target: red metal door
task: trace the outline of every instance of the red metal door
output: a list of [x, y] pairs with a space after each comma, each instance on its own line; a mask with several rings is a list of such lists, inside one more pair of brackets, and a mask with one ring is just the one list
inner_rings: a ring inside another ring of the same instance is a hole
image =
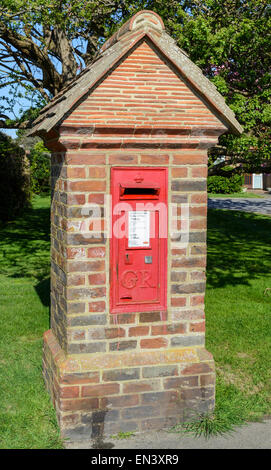
[[111, 276], [110, 280], [111, 288], [111, 313], [141, 311], [164, 310], [166, 305], [167, 267], [166, 263], [167, 253], [167, 168], [111, 168], [112, 218], [110, 268]]

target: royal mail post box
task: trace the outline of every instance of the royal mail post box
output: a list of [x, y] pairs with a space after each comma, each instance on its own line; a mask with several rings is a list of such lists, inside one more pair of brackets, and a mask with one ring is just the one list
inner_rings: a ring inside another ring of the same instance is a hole
[[111, 168], [111, 193], [112, 197], [111, 258], [110, 280], [111, 292], [111, 313], [160, 310], [166, 310], [167, 262], [167, 168], [131, 168]]
[[100, 449], [103, 436], [128, 431], [143, 431], [171, 426], [213, 410], [215, 398], [215, 372], [213, 357], [205, 348], [205, 315], [204, 311], [207, 201], [206, 184], [208, 149], [218, 144], [218, 136], [226, 132], [241, 133], [242, 128], [215, 87], [166, 32], [162, 19], [153, 11], [140, 11], [129, 20], [102, 46], [92, 63], [71, 83], [43, 109], [34, 124], [31, 134], [41, 136], [52, 153], [52, 169], [51, 328], [44, 336], [44, 378], [54, 404], [63, 437], [77, 441], [85, 438], [88, 446], [91, 438], [96, 439]]

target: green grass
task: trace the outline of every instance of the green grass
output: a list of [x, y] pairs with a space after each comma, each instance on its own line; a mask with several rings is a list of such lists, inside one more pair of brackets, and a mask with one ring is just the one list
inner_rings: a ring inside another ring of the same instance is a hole
[[214, 414], [200, 417], [175, 430], [208, 436], [231, 430], [235, 425], [259, 419], [265, 415], [271, 415], [271, 370], [270, 366], [271, 344], [271, 248], [270, 240], [271, 228], [271, 218], [266, 216], [222, 210], [208, 210], [208, 254], [206, 304], [206, 347], [214, 356], [216, 367], [216, 405]]
[[210, 210], [208, 218], [208, 253], [207, 276], [206, 309], [206, 346], [213, 354], [216, 362], [217, 376], [217, 408], [218, 412], [230, 410], [232, 414], [238, 414], [244, 419], [251, 420], [271, 412], [271, 370], [270, 366], [271, 346], [271, 298], [267, 291], [271, 286], [271, 246], [270, 242], [271, 228], [271, 217], [240, 212]]
[[[210, 210], [208, 214], [208, 278], [206, 298], [206, 347], [214, 354], [217, 374], [215, 413], [206, 417], [198, 417], [196, 423], [188, 424], [186, 428], [196, 434], [208, 435], [230, 430], [233, 426], [271, 413], [271, 370], [270, 365], [271, 343], [271, 248], [270, 242], [271, 217], [232, 211]], [[61, 442], [53, 408], [43, 383], [41, 366], [42, 358], [42, 334], [49, 326], [49, 198], [36, 197], [33, 202], [33, 208], [26, 211], [23, 217], [0, 227], [0, 313], [1, 331], [0, 354], [0, 386], [1, 390], [0, 419], [0, 448], [62, 448]]]
[[49, 249], [50, 245], [49, 230], [49, 198], [34, 198], [33, 209], [28, 209], [22, 217], [1, 227], [0, 234], [0, 326], [1, 330], [0, 349], [0, 387], [1, 391], [0, 414], [0, 448], [18, 449], [27, 448], [62, 448], [54, 411], [44, 385], [42, 377], [42, 333], [49, 328]]
[[208, 193], [208, 197], [211, 198], [263, 198], [264, 196], [255, 193], [245, 192], [242, 192], [238, 193], [224, 194], [216, 193]]

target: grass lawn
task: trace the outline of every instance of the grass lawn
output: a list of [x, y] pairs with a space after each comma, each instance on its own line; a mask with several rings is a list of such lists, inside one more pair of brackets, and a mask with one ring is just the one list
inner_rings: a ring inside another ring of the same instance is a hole
[[1, 329], [0, 348], [0, 387], [1, 391], [0, 414], [0, 448], [30, 448], [60, 448], [61, 444], [54, 411], [43, 383], [41, 362], [42, 356], [42, 333], [49, 328], [49, 250], [50, 246], [49, 229], [49, 198], [35, 198], [33, 206], [34, 210], [28, 209], [23, 217], [0, 228], [0, 325]]
[[247, 192], [242, 192], [238, 193], [224, 194], [208, 193], [208, 197], [211, 198], [263, 198], [264, 196], [255, 193]]
[[[230, 211], [210, 210], [208, 218], [208, 286], [206, 300], [207, 334], [207, 347], [214, 355], [217, 371], [217, 386], [216, 409], [213, 425], [224, 429], [243, 420], [252, 420], [271, 412], [271, 373], [270, 364], [271, 342], [271, 248], [270, 244], [271, 218], [259, 215]], [[1, 329], [0, 352], [0, 384], [1, 389], [0, 420], [0, 448], [62, 448], [53, 408], [44, 387], [41, 371], [42, 349], [42, 335], [49, 325], [49, 198], [36, 197], [33, 202], [33, 208], [26, 211], [23, 217], [2, 227], [0, 233], [0, 315]]]
[[216, 416], [218, 425], [236, 423], [246, 420], [255, 420], [261, 416], [271, 413], [271, 370], [270, 366], [271, 346], [271, 246], [270, 242], [271, 228], [271, 217], [241, 212], [221, 210], [208, 210], [208, 253], [206, 307], [206, 348], [213, 353], [216, 364], [217, 379], [216, 398]]

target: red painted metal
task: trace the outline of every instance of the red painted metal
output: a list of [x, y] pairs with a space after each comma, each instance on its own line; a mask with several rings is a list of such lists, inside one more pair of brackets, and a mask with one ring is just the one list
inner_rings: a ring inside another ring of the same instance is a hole
[[136, 167], [111, 168], [111, 189], [112, 203], [110, 261], [110, 313], [146, 311], [166, 310], [167, 272], [167, 213], [168, 173], [167, 168]]

